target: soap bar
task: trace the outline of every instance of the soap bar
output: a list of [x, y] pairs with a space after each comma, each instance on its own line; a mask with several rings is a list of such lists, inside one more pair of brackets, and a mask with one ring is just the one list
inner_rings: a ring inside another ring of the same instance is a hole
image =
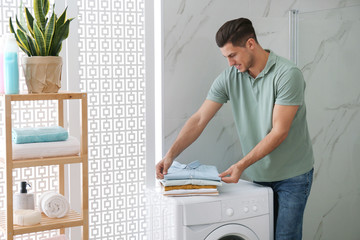
[[19, 209], [14, 211], [14, 224], [22, 226], [27, 226], [32, 225], [39, 224], [41, 220], [41, 215], [40, 211], [28, 209]]

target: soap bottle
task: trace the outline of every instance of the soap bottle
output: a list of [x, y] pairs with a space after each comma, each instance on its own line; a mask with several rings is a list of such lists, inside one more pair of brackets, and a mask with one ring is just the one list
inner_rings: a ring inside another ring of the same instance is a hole
[[18, 46], [15, 38], [15, 34], [8, 33], [6, 35], [5, 33], [4, 56], [4, 80], [5, 94], [18, 94], [19, 92], [19, 77], [18, 56]]
[[20, 193], [15, 193], [13, 197], [13, 208], [14, 210], [21, 209], [33, 209], [35, 208], [34, 201], [34, 194], [32, 193], [27, 193], [27, 187], [31, 185], [24, 181], [22, 182], [21, 183], [21, 188]]
[[3, 68], [4, 64], [4, 46], [5, 42], [4, 41], [4, 37], [0, 37], [0, 94], [3, 94], [4, 92], [4, 66]]

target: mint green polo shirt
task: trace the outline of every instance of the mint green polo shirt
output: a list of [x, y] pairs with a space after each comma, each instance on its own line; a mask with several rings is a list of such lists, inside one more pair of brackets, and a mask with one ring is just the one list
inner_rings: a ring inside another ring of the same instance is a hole
[[270, 51], [269, 57], [266, 65], [262, 72], [254, 79], [246, 72], [242, 73], [234, 67], [230, 67], [223, 71], [214, 81], [207, 95], [207, 99], [223, 104], [229, 101], [231, 105], [235, 123], [240, 140], [242, 151], [244, 155], [248, 154], [272, 129], [272, 115], [274, 104], [285, 105], [299, 105], [298, 110], [293, 120], [290, 130], [286, 139], [272, 152], [246, 169], [245, 174], [255, 181], [264, 181], [266, 182], [283, 180], [303, 174], [311, 170], [314, 162], [313, 152], [306, 119], [306, 108], [304, 100], [305, 81], [301, 72], [293, 63], [288, 60], [277, 55]]

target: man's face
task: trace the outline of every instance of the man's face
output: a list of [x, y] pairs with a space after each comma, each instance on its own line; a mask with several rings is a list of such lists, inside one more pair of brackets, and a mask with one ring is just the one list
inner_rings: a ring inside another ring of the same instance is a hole
[[220, 50], [223, 56], [226, 57], [230, 66], [234, 66], [241, 72], [245, 72], [249, 70], [253, 63], [253, 58], [252, 53], [248, 47], [247, 48], [247, 44], [243, 47], [235, 46], [234, 47], [232, 43], [228, 43], [223, 46]]

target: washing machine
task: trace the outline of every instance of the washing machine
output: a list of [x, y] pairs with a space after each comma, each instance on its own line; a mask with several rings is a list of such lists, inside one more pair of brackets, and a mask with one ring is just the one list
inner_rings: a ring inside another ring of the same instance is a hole
[[148, 189], [147, 194], [148, 198], [148, 239], [153, 240], [273, 240], [274, 229], [273, 220], [273, 193], [271, 188], [261, 186], [247, 181], [241, 180], [236, 184], [224, 184], [218, 188], [219, 192], [219, 196], [166, 197], [162, 196], [161, 191], [154, 189]]

